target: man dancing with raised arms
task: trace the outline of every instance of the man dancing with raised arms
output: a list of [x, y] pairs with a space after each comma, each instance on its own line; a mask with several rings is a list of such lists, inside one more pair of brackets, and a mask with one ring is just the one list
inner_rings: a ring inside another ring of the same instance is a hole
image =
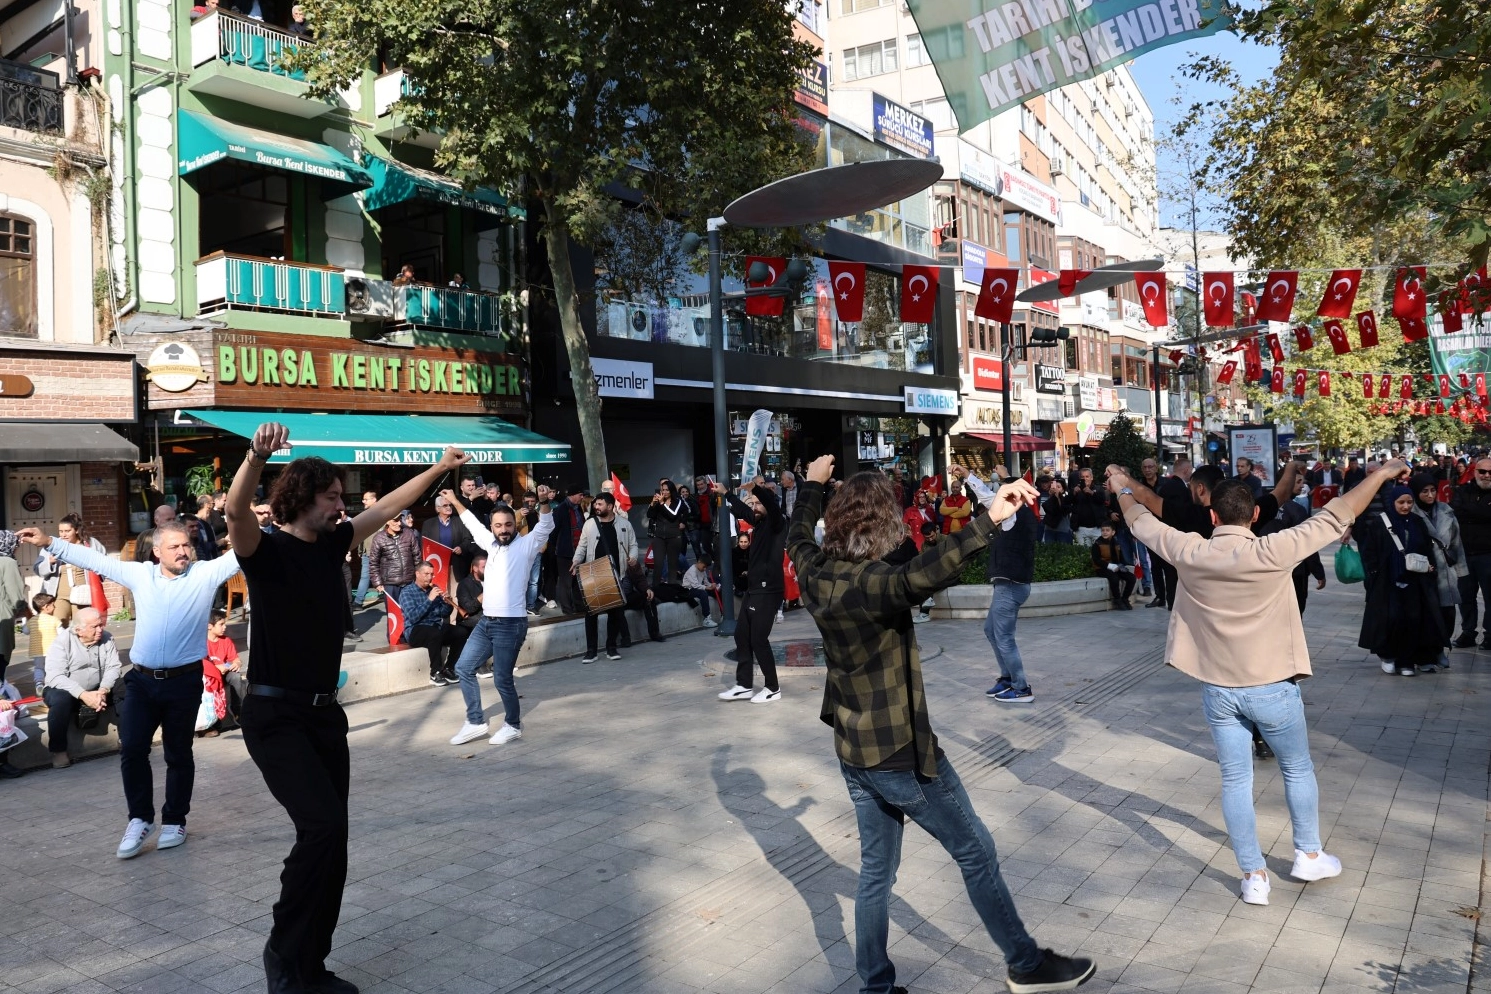
[[288, 445], [288, 428], [273, 422], [259, 425], [232, 485], [227, 506], [229, 533], [247, 581], [252, 612], [248, 695], [239, 714], [245, 745], [275, 799], [285, 808], [296, 828], [296, 842], [284, 864], [281, 894], [273, 909], [273, 924], [263, 955], [269, 994], [355, 994], [357, 988], [325, 968], [340, 910], [347, 869], [350, 772], [346, 715], [335, 699], [344, 637], [352, 618], [342, 570], [347, 552], [420, 497], [441, 475], [459, 468], [469, 458], [457, 448], [446, 448], [440, 461], [344, 523], [343, 470], [319, 457], [299, 458], [286, 465], [271, 487], [270, 498], [280, 529], [264, 534], [252, 512], [252, 498], [269, 457]]
[[65, 543], [31, 527], [19, 530], [18, 538], [47, 551], [64, 563], [90, 570], [121, 584], [133, 593], [138, 620], [131, 655], [132, 667], [123, 680], [125, 693], [119, 703], [120, 770], [130, 819], [115, 855], [123, 860], [138, 856], [153, 830], [155, 815], [150, 749], [155, 730], [160, 729], [167, 770], [157, 850], [183, 845], [194, 780], [193, 744], [195, 720], [202, 693], [202, 660], [207, 657], [207, 627], [216, 592], [240, 568], [233, 552], [208, 562], [193, 561], [191, 540], [186, 525], [165, 519], [153, 532], [153, 562], [120, 562], [81, 544]]
[[482, 616], [455, 665], [466, 712], [465, 722], [449, 743], [457, 746], [489, 734], [476, 673], [488, 656], [492, 657], [494, 682], [504, 706], [504, 724], [488, 741], [496, 746], [521, 738], [521, 710], [513, 676], [517, 657], [528, 631], [527, 590], [531, 569], [556, 525], [548, 501], [551, 491], [540, 486], [539, 521], [526, 535], [519, 535], [515, 509], [505, 504], [497, 504], [490, 514], [490, 530], [448, 489], [440, 495], [451, 503], [476, 544], [487, 556], [481, 601]]
[[943, 845], [960, 867], [971, 902], [988, 932], [1007, 960], [1009, 989], [1016, 994], [1074, 989], [1094, 975], [1094, 962], [1041, 950], [1023, 925], [999, 868], [995, 845], [930, 727], [911, 610], [934, 593], [958, 581], [965, 561], [987, 545], [994, 528], [1036, 499], [1038, 491], [1020, 479], [999, 488], [986, 513], [907, 562], [895, 565], [882, 561], [904, 531], [889, 480], [880, 472], [860, 472], [839, 487], [825, 515], [822, 548], [813, 535], [835, 459], [824, 455], [809, 465], [787, 534], [788, 551], [798, 575], [804, 603], [823, 636], [828, 672], [820, 718], [835, 729], [835, 747], [857, 816], [861, 842], [861, 867], [855, 905], [856, 959], [862, 994], [900, 993], [887, 949], [890, 891], [899, 863], [905, 818], [910, 817]]

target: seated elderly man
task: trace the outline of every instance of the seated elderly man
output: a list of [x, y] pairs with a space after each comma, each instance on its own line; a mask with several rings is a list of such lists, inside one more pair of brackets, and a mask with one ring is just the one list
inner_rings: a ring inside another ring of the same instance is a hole
[[72, 761], [68, 753], [68, 733], [81, 704], [100, 711], [108, 706], [109, 693], [120, 675], [121, 664], [113, 637], [104, 630], [104, 618], [94, 608], [82, 608], [75, 612], [71, 626], [60, 631], [46, 654], [44, 700], [48, 707], [48, 744], [54, 768], [67, 768]]

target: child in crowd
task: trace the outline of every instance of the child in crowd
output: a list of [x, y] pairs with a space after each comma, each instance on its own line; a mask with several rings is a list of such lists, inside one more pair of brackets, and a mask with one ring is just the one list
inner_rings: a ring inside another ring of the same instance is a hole
[[32, 598], [32, 609], [35, 615], [31, 628], [29, 649], [33, 659], [34, 693], [39, 696], [44, 686], [45, 660], [46, 654], [55, 640], [61, 626], [55, 615], [56, 607], [56, 596], [41, 591]]
[[203, 661], [204, 677], [204, 689], [213, 694], [217, 721], [202, 734], [210, 737], [237, 727], [236, 715], [247, 693], [246, 673], [235, 644], [227, 633], [228, 621], [226, 612], [219, 609], [211, 613], [208, 628], [208, 658]]
[[704, 628], [715, 628], [718, 624], [711, 618], [710, 605], [714, 599], [714, 591], [718, 590], [718, 585], [710, 574], [710, 557], [702, 552], [697, 558], [693, 568], [685, 571], [683, 575], [682, 584], [702, 612]]
[[1091, 547], [1091, 559], [1095, 571], [1106, 577], [1109, 587], [1111, 604], [1118, 610], [1131, 610], [1132, 606], [1129, 600], [1135, 585], [1134, 569], [1122, 545], [1115, 536], [1115, 528], [1111, 522], [1103, 522], [1100, 527], [1100, 536]]

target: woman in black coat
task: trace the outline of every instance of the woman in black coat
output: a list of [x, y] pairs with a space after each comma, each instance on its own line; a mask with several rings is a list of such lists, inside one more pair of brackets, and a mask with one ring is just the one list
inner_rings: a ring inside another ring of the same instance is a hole
[[1424, 556], [1433, 568], [1432, 540], [1422, 520], [1413, 514], [1414, 494], [1407, 486], [1397, 485], [1386, 495], [1383, 511], [1360, 518], [1353, 530], [1364, 540], [1359, 542], [1367, 572], [1375, 581], [1370, 584], [1358, 645], [1382, 657], [1382, 671], [1407, 676], [1434, 671], [1445, 639], [1434, 573], [1409, 570], [1409, 556]]
[[675, 485], [668, 479], [662, 479], [647, 512], [652, 542], [654, 573], [654, 584], [664, 582], [676, 582], [674, 577], [683, 547], [684, 533], [691, 506], [678, 495]]

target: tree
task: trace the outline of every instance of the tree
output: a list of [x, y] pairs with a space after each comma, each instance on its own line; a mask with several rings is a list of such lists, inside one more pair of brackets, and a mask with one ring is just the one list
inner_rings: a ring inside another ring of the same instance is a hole
[[571, 368], [591, 488], [597, 489], [608, 474], [597, 393], [580, 316], [580, 298], [570, 256], [572, 242], [593, 246], [621, 214], [616, 186], [630, 187], [651, 211], [703, 232], [706, 220], [743, 192], [807, 167], [809, 149], [795, 127], [791, 99], [814, 49], [792, 38], [793, 13], [779, 0], [674, 0], [662, 4], [629, 0], [305, 0], [319, 44], [296, 55], [318, 93], [332, 92], [378, 61], [403, 67], [409, 85], [397, 108], [413, 126], [442, 135], [436, 162], [471, 185], [493, 185], [538, 206], [553, 295]]
[[1101, 476], [1101, 471], [1110, 465], [1119, 465], [1129, 470], [1131, 474], [1137, 476], [1143, 459], [1155, 457], [1155, 448], [1153, 444], [1144, 440], [1138, 431], [1133, 420], [1123, 413], [1118, 413], [1107, 427], [1106, 433], [1094, 453], [1093, 464], [1097, 469], [1094, 476]]

